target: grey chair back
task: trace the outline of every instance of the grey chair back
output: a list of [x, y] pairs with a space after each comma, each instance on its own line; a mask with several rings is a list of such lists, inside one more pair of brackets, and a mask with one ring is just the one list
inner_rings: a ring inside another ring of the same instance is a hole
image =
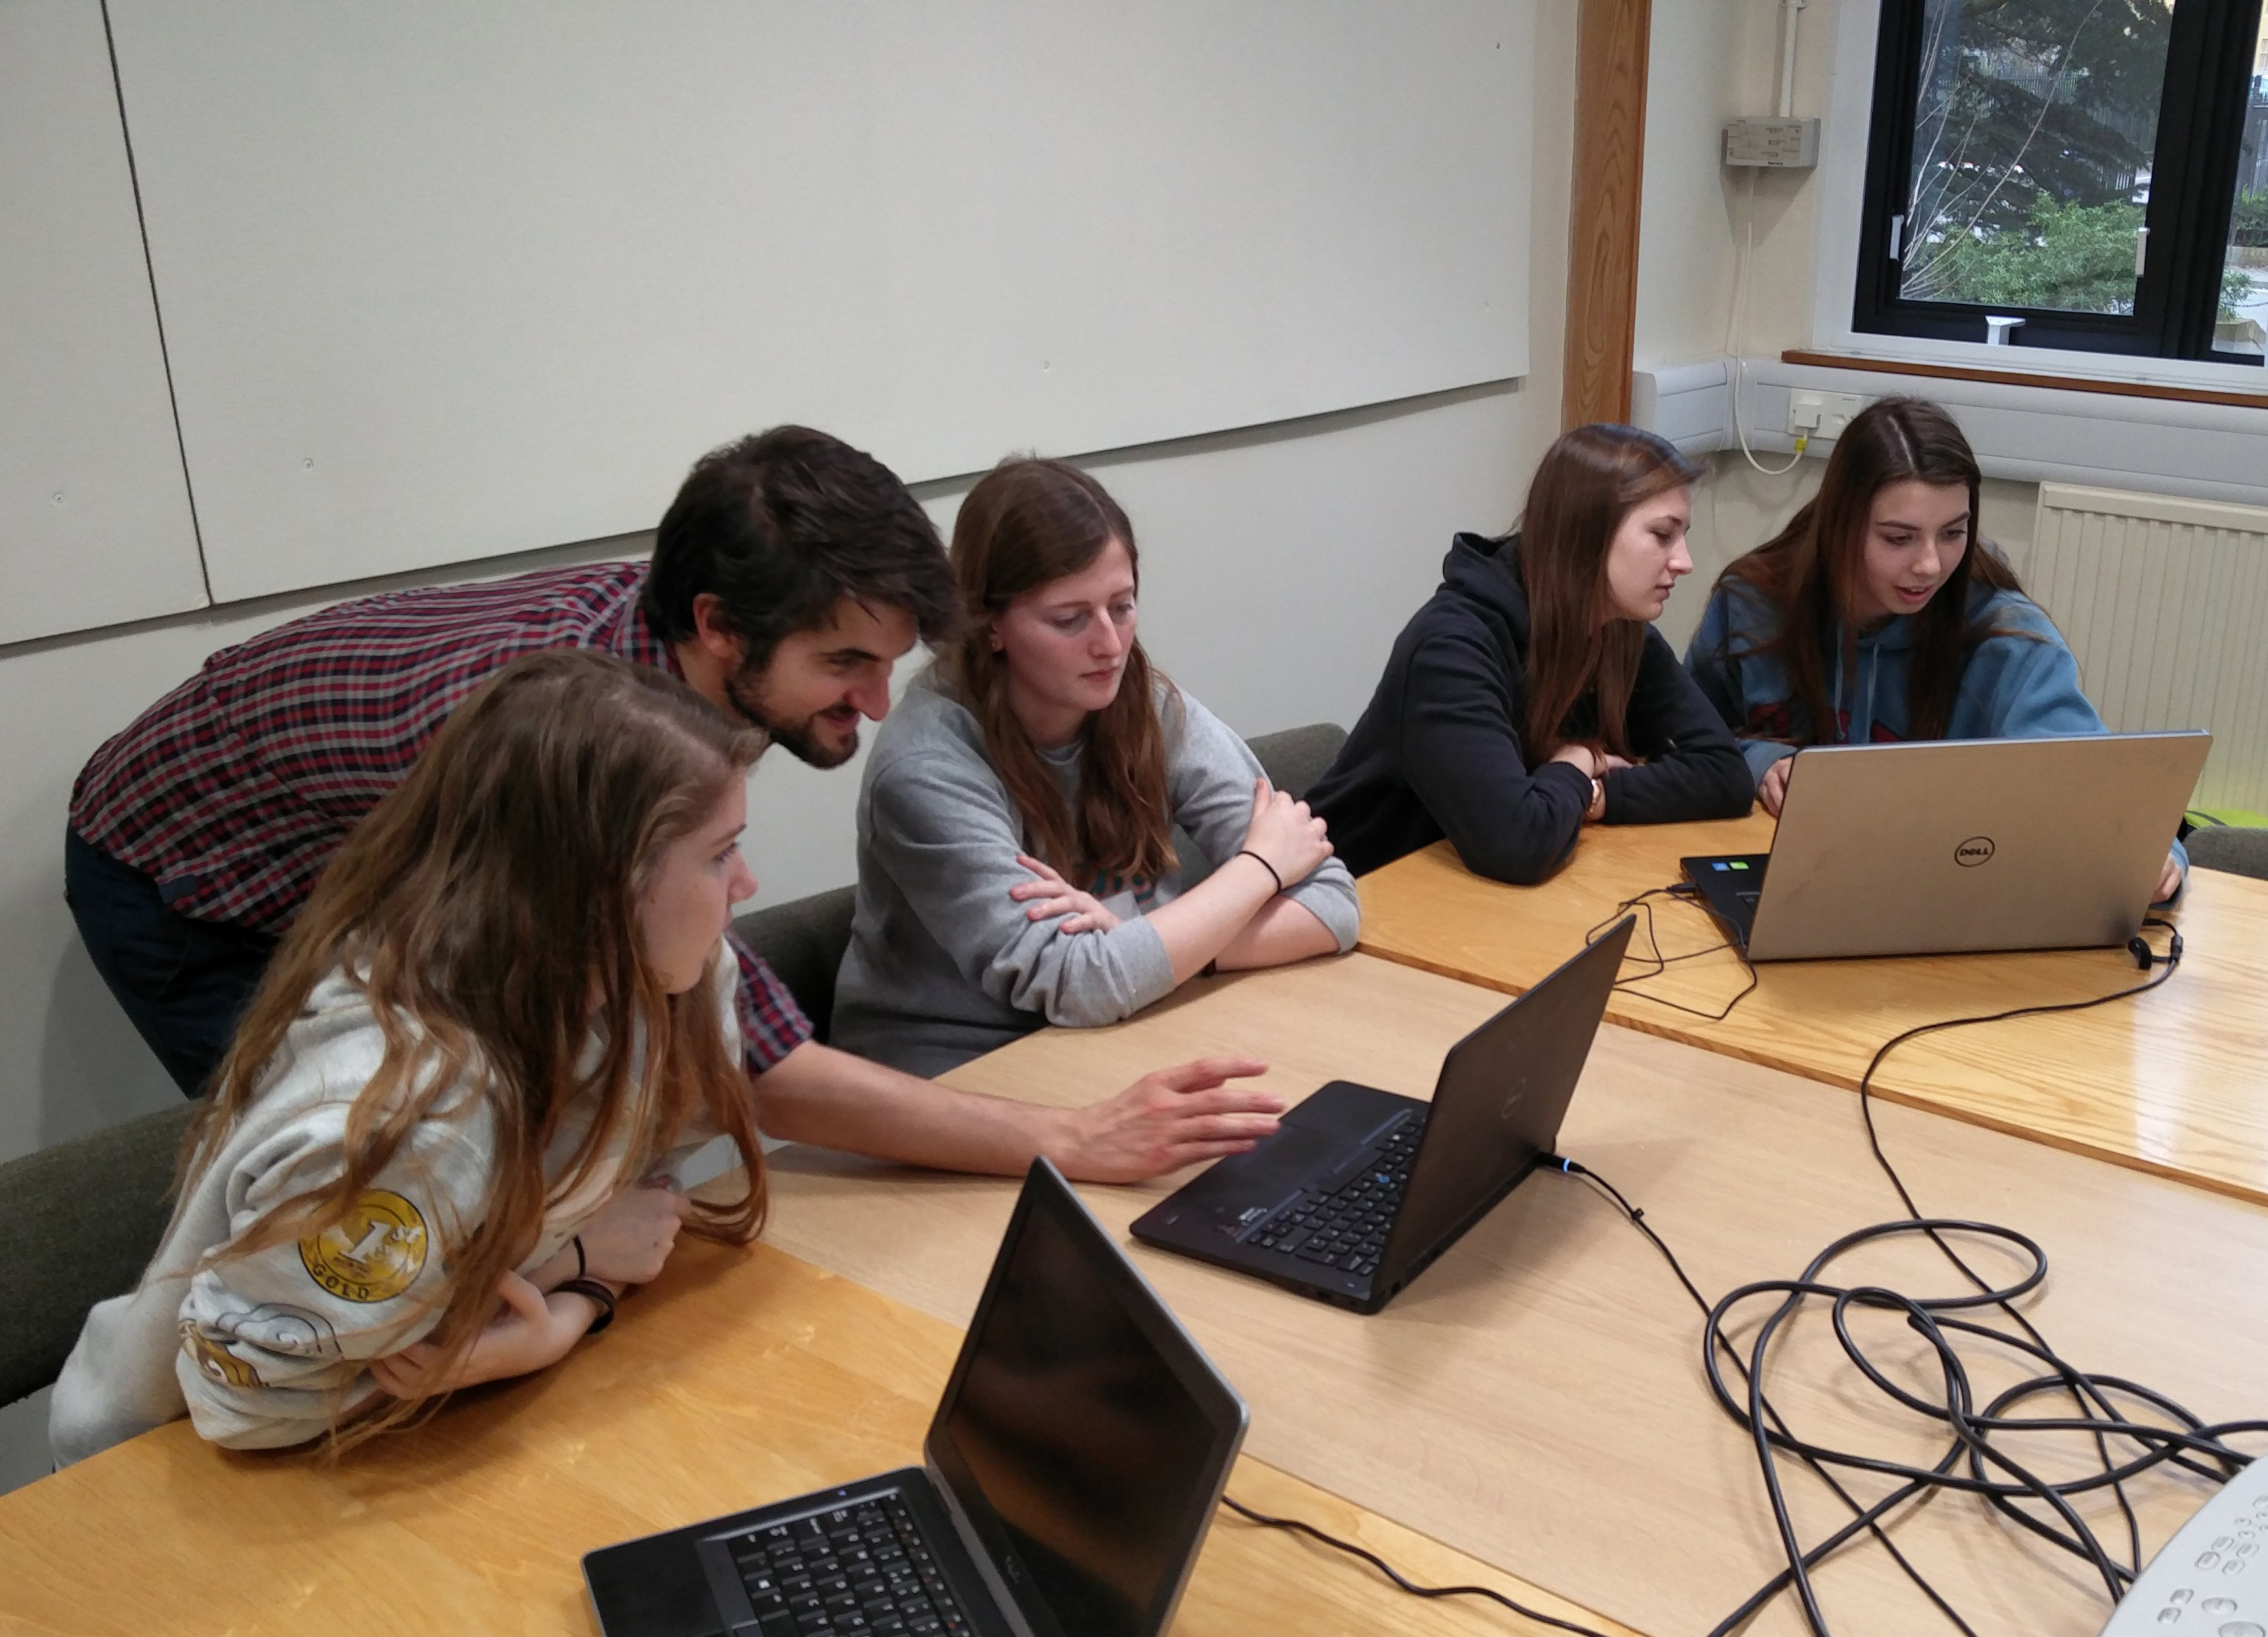
[[850, 940], [856, 889], [844, 887], [757, 911], [737, 919], [734, 930], [753, 952], [763, 958], [793, 996], [813, 1024], [816, 1038], [824, 1043], [828, 1036], [837, 970]]
[[1274, 786], [1300, 799], [1329, 767], [1348, 736], [1346, 730], [1332, 723], [1318, 723], [1259, 736], [1247, 741]]
[[2193, 866], [2268, 880], [2268, 829], [2235, 827], [2209, 826], [2195, 829], [2184, 844]]
[[132, 1290], [158, 1248], [171, 1215], [170, 1192], [181, 1140], [197, 1105], [188, 1102], [0, 1164], [0, 1404], [11, 1403], [54, 1382], [95, 1302]]

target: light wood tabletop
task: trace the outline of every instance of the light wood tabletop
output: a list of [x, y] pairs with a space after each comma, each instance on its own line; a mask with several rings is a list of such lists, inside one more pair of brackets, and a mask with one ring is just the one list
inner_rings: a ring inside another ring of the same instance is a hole
[[[1883, 1096], [2263, 1203], [2268, 1191], [2268, 881], [2197, 869], [2176, 912], [2186, 958], [2161, 990], [2093, 1009], [1948, 1031], [1900, 1045], [1873, 1082]], [[1616, 991], [1609, 1015], [1631, 1028], [1853, 1088], [1875, 1051], [1902, 1031], [1930, 1021], [2104, 995], [2142, 980], [2131, 955], [2118, 949], [1762, 963], [1754, 990], [1720, 1022], [1665, 1004], [1716, 1012], [1749, 981], [1717, 922], [1698, 904], [1654, 900], [1652, 917], [1668, 970]], [[1681, 856], [1769, 850], [1773, 822], [1758, 813], [1738, 822], [1588, 829], [1568, 866], [1545, 884], [1528, 889], [1491, 882], [1467, 872], [1446, 842], [1406, 857], [1361, 879], [1363, 952], [1518, 994], [1580, 948], [1586, 933], [1639, 892], [1678, 881]], [[1624, 977], [1647, 970], [1644, 913]]]
[[[225, 1632], [251, 1637], [443, 1631], [586, 1634], [596, 1631], [578, 1569], [584, 1551], [912, 1464], [960, 1340], [954, 1327], [762, 1245], [740, 1250], [684, 1241], [660, 1281], [626, 1304], [615, 1326], [541, 1376], [462, 1394], [424, 1427], [367, 1446], [335, 1464], [308, 1455], [238, 1454], [206, 1446], [180, 1421], [0, 1498], [0, 1630], [11, 1633]], [[1181, 1634], [1409, 1633], [1457, 1637], [1546, 1630], [1473, 1599], [1426, 1603], [1400, 1593], [1353, 1559], [1222, 1514], [1212, 1529], [1173, 1630]], [[1235, 1470], [1229, 1493], [1260, 1511], [1297, 1516], [1365, 1545], [1428, 1584], [1484, 1582], [1545, 1611], [1623, 1633], [1598, 1618], [1247, 1456]]]
[[[1378, 1316], [1344, 1313], [1236, 1274], [1136, 1246], [1137, 1262], [1255, 1406], [1249, 1452], [1270, 1464], [1646, 1632], [1700, 1633], [1727, 1614], [1779, 1567], [1752, 1447], [1706, 1395], [1697, 1313], [1652, 1249], [1586, 1184], [1550, 1172], [1532, 1177]], [[2075, 1363], [2147, 1382], [2210, 1418], [2261, 1412], [2268, 1311], [2257, 1272], [2268, 1256], [2268, 1210], [1917, 1111], [1885, 1108], [1882, 1135], [1926, 1210], [2000, 1220], [2037, 1236], [2052, 1259], [2048, 1287], [2027, 1309]], [[1897, 1213], [1896, 1198], [1868, 1158], [1852, 1102], [1785, 1074], [1609, 1026], [1595, 1043], [1560, 1145], [1630, 1194], [1712, 1296], [1753, 1279], [1793, 1276], [1836, 1235]], [[1192, 984], [1135, 1021], [1105, 1030], [1040, 1032], [954, 1073], [954, 1084], [1039, 1102], [1077, 1102], [1125, 1082], [1139, 1071], [1206, 1053], [1250, 1051], [1271, 1060], [1267, 1082], [1293, 1099], [1336, 1077], [1425, 1096], [1446, 1046], [1504, 1002], [1499, 994], [1359, 955]], [[1015, 1191], [1007, 1181], [906, 1172], [806, 1148], [775, 1156], [775, 1243], [949, 1319], [966, 1321]], [[1982, 1632], [2092, 1635], [2108, 1611], [2101, 1589], [2070, 1560], [1964, 1499], [1940, 1497], [1898, 1525], [1896, 1538]], [[1910, 1458], [1940, 1454], [1938, 1443], [1854, 1387], [1823, 1320], [1799, 1325], [1784, 1346], [1772, 1397], [1802, 1432]], [[1819, 1576], [1838, 1633], [1910, 1633], [1939, 1622], [1877, 1546], [1847, 1550]], [[2153, 1550], [2203, 1497], [2194, 1480], [2153, 1474], [2131, 1486]], [[1958, 1287], [1934, 1254], [1891, 1250], [1863, 1258], [1858, 1270], [1928, 1295]], [[1171, 1184], [1080, 1189], [1106, 1225], [1121, 1231]], [[1808, 1539], [1845, 1520], [1815, 1482], [1790, 1480]], [[1798, 1619], [1783, 1599], [1752, 1630], [1792, 1632]], [[1980, 1363], [1980, 1391], [2014, 1378], [2014, 1360]], [[1918, 1368], [1910, 1342], [1882, 1335], [1883, 1355]]]

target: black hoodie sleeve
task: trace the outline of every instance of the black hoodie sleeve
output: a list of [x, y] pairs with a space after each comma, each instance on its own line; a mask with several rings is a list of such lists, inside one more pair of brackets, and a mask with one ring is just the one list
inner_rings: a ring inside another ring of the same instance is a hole
[[1518, 696], [1495, 645], [1484, 632], [1451, 631], [1430, 637], [1411, 653], [1403, 689], [1401, 755], [1404, 777], [1470, 870], [1485, 877], [1523, 886], [1539, 881], [1565, 859], [1579, 835], [1592, 793], [1587, 777], [1566, 763], [1548, 763], [1530, 775], [1524, 762], [1518, 730]]
[[1648, 630], [1629, 707], [1626, 729], [1634, 752], [1646, 759], [1643, 765], [1607, 773], [1605, 822], [1650, 823], [1742, 816], [1749, 810], [1755, 783], [1740, 749], [1719, 712], [1657, 630]]

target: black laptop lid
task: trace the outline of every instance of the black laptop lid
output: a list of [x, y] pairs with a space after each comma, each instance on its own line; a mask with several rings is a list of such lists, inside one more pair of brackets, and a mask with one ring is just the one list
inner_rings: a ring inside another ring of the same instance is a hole
[[928, 1456], [983, 1543], [1026, 1619], [1042, 1637], [1152, 1637], [1165, 1629], [1221, 1494], [1245, 1427], [1245, 1405], [1045, 1159], [1034, 1162], [928, 1438]]
[[1452, 1047], [1444, 1058], [1423, 1139], [1378, 1270], [1381, 1286], [1390, 1284], [1413, 1262], [1435, 1250], [1553, 1148], [1635, 926], [1627, 914], [1607, 933]]

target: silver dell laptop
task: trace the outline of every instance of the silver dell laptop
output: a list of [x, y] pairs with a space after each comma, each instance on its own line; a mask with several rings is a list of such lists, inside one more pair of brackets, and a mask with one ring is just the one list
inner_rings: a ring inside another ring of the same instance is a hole
[[2136, 935], [2210, 748], [2210, 733], [2185, 732], [1807, 748], [1797, 753], [1771, 852], [1684, 858], [1683, 872], [1752, 961], [2116, 946]]

